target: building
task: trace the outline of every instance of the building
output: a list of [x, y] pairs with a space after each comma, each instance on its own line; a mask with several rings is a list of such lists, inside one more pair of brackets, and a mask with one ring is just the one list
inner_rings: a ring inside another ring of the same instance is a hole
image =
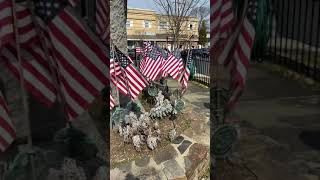
[[[153, 10], [146, 9], [128, 8], [127, 21], [127, 25], [126, 23], [127, 28], [128, 48], [133, 48], [139, 45], [142, 41], [150, 41], [155, 44], [159, 45], [160, 47], [165, 48], [171, 49], [172, 40], [172, 36], [170, 34], [169, 29], [169, 25], [167, 17], [163, 15], [157, 13]], [[180, 40], [179, 38], [181, 48], [186, 48], [190, 42], [190, 46], [195, 48], [198, 47], [198, 19], [194, 17], [188, 17], [188, 21], [185, 22], [182, 26]]]

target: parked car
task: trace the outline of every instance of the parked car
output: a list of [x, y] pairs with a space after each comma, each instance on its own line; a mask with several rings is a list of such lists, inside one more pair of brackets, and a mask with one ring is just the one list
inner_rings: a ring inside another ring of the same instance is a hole
[[[190, 50], [192, 54], [192, 56], [200, 56], [204, 54], [210, 54], [205, 51], [206, 50], [200, 49], [192, 49]], [[187, 48], [185, 51], [184, 49], [181, 53], [182, 56], [185, 57], [188, 55], [188, 51], [189, 51]]]
[[203, 48], [201, 49], [202, 53], [203, 54], [209, 56], [209, 49], [207, 48]]

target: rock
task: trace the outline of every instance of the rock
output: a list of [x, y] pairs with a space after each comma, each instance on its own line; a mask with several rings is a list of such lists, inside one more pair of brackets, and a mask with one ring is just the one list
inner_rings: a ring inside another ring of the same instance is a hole
[[183, 136], [179, 136], [173, 140], [172, 143], [176, 144], [180, 144], [184, 139]]
[[178, 179], [185, 178], [185, 174], [184, 171], [179, 165], [176, 160], [172, 159], [168, 161], [166, 161], [163, 165], [164, 167], [163, 171], [167, 178], [170, 179]]
[[158, 179], [156, 180], [160, 180], [167, 179], [167, 178], [163, 171], [160, 171], [156, 177]]
[[185, 169], [189, 169], [192, 165], [192, 163], [188, 157], [186, 156], [184, 156], [184, 159]]
[[143, 156], [143, 157], [135, 161], [135, 164], [140, 167], [144, 167], [147, 166], [150, 160], [150, 157], [146, 156]]
[[187, 141], [189, 140], [184, 140], [180, 146], [179, 145], [178, 149], [181, 155], [182, 154], [183, 154], [192, 143], [193, 142]]
[[129, 173], [124, 172], [120, 170], [117, 168], [113, 169], [110, 171], [110, 179], [125, 180], [129, 174], [130, 177]]
[[193, 179], [199, 177], [200, 177], [205, 174], [209, 166], [209, 149], [203, 145], [196, 143], [190, 147], [188, 155], [185, 158], [185, 162], [191, 162], [191, 164], [188, 164], [188, 167], [186, 167], [186, 177], [189, 179]]
[[137, 179], [142, 180], [157, 180], [156, 177], [158, 173], [155, 168], [145, 168], [143, 169], [142, 169], [138, 172]]
[[156, 152], [154, 156], [154, 159], [157, 164], [159, 164], [165, 161], [172, 159], [174, 159], [178, 154], [174, 148], [173, 146], [169, 145], [167, 147], [161, 150]]
[[121, 171], [128, 172], [130, 172], [132, 167], [131, 164], [131, 162], [123, 164], [118, 167]]

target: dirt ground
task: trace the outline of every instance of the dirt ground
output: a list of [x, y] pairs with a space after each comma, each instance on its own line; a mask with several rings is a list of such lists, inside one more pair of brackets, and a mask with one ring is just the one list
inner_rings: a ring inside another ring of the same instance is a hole
[[[171, 129], [173, 128], [173, 124], [171, 120], [168, 119], [170, 118], [165, 118], [161, 120], [159, 120], [159, 122], [161, 133], [161, 142], [159, 143], [157, 148], [153, 151], [149, 149], [146, 145], [141, 147], [141, 152], [136, 151], [133, 145], [131, 144], [125, 144], [117, 131], [114, 129], [110, 132], [110, 136], [111, 156], [110, 154], [111, 162], [111, 166], [117, 166], [118, 164], [134, 160], [139, 158], [139, 157], [147, 155], [147, 156], [151, 156], [155, 153], [166, 147], [170, 142], [168, 138], [168, 134]], [[191, 126], [190, 125], [191, 119], [190, 119], [188, 114], [192, 112], [184, 112], [179, 114], [178, 115], [176, 120], [176, 128], [177, 134], [180, 134], [186, 129]]]

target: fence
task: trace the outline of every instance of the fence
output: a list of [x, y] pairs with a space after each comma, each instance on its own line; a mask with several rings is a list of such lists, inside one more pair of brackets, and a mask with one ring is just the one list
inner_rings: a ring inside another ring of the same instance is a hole
[[[196, 81], [208, 86], [209, 86], [210, 82], [210, 57], [206, 54], [201, 54], [197, 53], [199, 54], [192, 55], [192, 62], [188, 67], [190, 71], [190, 80]], [[135, 66], [139, 69], [142, 56], [140, 55], [135, 54], [131, 57], [134, 59], [135, 59]], [[186, 57], [182, 57], [184, 62], [186, 62]]]
[[194, 63], [190, 66], [189, 67], [191, 75], [190, 79], [194, 81], [195, 81], [199, 82], [208, 86], [210, 85], [210, 58], [208, 55], [204, 54], [198, 54], [192, 56], [193, 62]]
[[271, 4], [271, 14], [269, 22], [270, 28], [268, 45], [264, 52], [268, 60], [274, 63], [281, 65], [312, 78], [315, 80], [320, 80], [320, 49], [319, 45], [320, 33], [320, 0], [268, 0]]

